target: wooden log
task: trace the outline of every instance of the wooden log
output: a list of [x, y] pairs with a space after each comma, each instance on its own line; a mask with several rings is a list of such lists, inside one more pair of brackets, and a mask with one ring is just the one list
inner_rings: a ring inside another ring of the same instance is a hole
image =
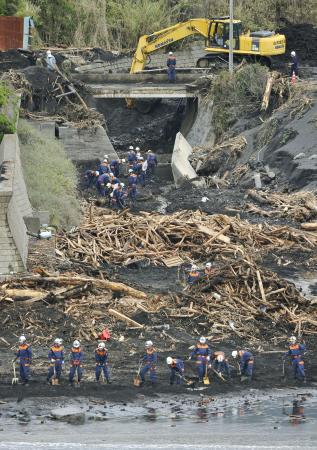
[[259, 270], [256, 271], [256, 272], [259, 286], [262, 299], [265, 304], [267, 303], [265, 292], [264, 290], [262, 281], [261, 276]]
[[302, 224], [300, 225], [302, 229], [307, 230], [317, 230], [317, 222], [308, 222], [304, 223], [300, 223]]
[[43, 293], [42, 291], [39, 291], [27, 289], [3, 289], [3, 291], [0, 287], [2, 293], [7, 296], [11, 298], [21, 298], [19, 299], [26, 298], [39, 298], [44, 296], [42, 295], [47, 295], [47, 293]]
[[227, 231], [230, 227], [230, 225], [228, 225], [221, 230], [222, 231], [217, 232], [207, 227], [200, 224], [197, 224], [197, 230], [208, 235], [212, 237], [211, 238], [207, 243], [208, 244], [214, 241], [214, 240], [218, 240], [227, 244], [231, 242], [230, 238], [224, 235], [223, 233]]
[[122, 321], [127, 323], [130, 326], [137, 328], [144, 328], [142, 327], [144, 326], [125, 315], [116, 310], [110, 308], [109, 310], [108, 308], [108, 313], [113, 316]]
[[265, 90], [262, 101], [261, 107], [261, 111], [265, 111], [264, 112], [268, 109], [270, 98], [271, 93], [275, 78], [274, 73], [270, 76], [269, 75], [267, 82]]

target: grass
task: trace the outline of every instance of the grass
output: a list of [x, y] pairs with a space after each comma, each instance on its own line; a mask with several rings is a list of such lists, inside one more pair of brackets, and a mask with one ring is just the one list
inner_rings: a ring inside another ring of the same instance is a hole
[[2, 83], [0, 83], [0, 110], [4, 111], [0, 113], [0, 144], [1, 142], [4, 134], [10, 134], [15, 133], [16, 129], [15, 128], [15, 117], [11, 120], [5, 112], [7, 106], [9, 102], [9, 98], [13, 96], [13, 92], [12, 91], [6, 84]]
[[18, 127], [18, 133], [20, 141], [22, 164], [29, 197], [33, 208], [40, 210], [47, 210], [50, 214], [50, 224], [60, 228], [66, 229], [79, 224], [80, 218], [80, 206], [76, 188], [77, 184], [77, 176], [75, 167], [67, 157], [62, 144], [56, 140], [41, 136], [41, 133], [25, 121], [21, 120]]

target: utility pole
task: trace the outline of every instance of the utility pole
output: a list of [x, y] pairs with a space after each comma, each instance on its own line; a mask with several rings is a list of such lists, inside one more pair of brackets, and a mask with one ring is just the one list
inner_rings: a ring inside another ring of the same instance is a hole
[[229, 34], [229, 71], [232, 75], [233, 71], [233, 0], [229, 0], [230, 2], [230, 15]]

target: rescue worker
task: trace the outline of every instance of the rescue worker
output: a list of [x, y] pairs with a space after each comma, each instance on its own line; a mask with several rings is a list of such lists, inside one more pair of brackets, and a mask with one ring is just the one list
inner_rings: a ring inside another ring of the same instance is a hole
[[114, 207], [120, 209], [124, 209], [125, 203], [125, 199], [126, 195], [123, 189], [124, 186], [123, 183], [118, 183], [118, 186], [113, 186], [113, 191], [110, 195], [112, 199], [112, 202], [111, 202]]
[[291, 336], [289, 339], [289, 350], [285, 353], [284, 358], [288, 356], [292, 359], [291, 360], [295, 380], [305, 381], [305, 371], [304, 362], [302, 356], [305, 353], [306, 349], [305, 345], [297, 342], [296, 336]]
[[192, 264], [191, 269], [188, 275], [187, 280], [188, 285], [191, 286], [198, 283], [196, 282], [200, 281], [199, 280], [201, 276], [200, 271], [199, 273], [197, 265], [193, 265]]
[[156, 167], [158, 163], [157, 160], [156, 155], [150, 150], [148, 150], [147, 155], [147, 169], [149, 174], [154, 174], [155, 170]]
[[128, 165], [131, 169], [133, 165], [136, 160], [136, 154], [132, 145], [131, 147], [130, 145], [128, 155], [127, 157]]
[[176, 80], [176, 57], [172, 54], [174, 53], [170, 51], [169, 54], [167, 61], [167, 65], [168, 69], [167, 71], [168, 75], [168, 80], [170, 83], [174, 83]]
[[241, 378], [241, 381], [246, 381], [247, 379], [250, 383], [252, 380], [254, 364], [254, 359], [253, 354], [248, 351], [244, 350], [240, 350], [236, 351], [236, 350], [232, 352], [232, 357], [236, 359], [239, 355], [239, 366]]
[[32, 360], [32, 348], [26, 341], [26, 337], [23, 335], [19, 337], [19, 345], [15, 360], [14, 361], [19, 358], [20, 360], [19, 367], [21, 380], [23, 385], [28, 385], [30, 374], [30, 367]]
[[104, 377], [109, 385], [110, 383], [111, 385], [109, 369], [107, 364], [108, 360], [108, 351], [106, 347], [104, 342], [100, 342], [102, 343], [99, 343], [97, 348], [95, 351], [96, 370], [95, 368], [96, 381], [99, 382], [101, 372], [103, 372]]
[[141, 152], [139, 147], [136, 147], [135, 150], [137, 160], [138, 159], [141, 157]]
[[217, 351], [213, 353], [212, 358], [213, 366], [216, 372], [217, 372], [222, 375], [226, 375], [229, 379], [230, 377], [230, 367], [228, 361], [225, 356], [225, 353], [221, 351]]
[[143, 157], [141, 157], [142, 167], [141, 173], [139, 179], [140, 179], [140, 183], [142, 187], [145, 187], [146, 183], [146, 175], [148, 166], [147, 159], [145, 162]]
[[74, 340], [70, 355], [70, 365], [71, 363], [69, 374], [69, 381], [72, 386], [73, 386], [74, 382], [74, 378], [77, 371], [77, 377], [78, 385], [80, 384], [82, 377], [83, 369], [82, 371], [83, 353], [81, 347], [80, 341], [76, 340]]
[[299, 60], [297, 56], [295, 51], [292, 51], [291, 54], [290, 74], [291, 78], [294, 72], [297, 78], [299, 75]]
[[48, 70], [51, 71], [55, 71], [57, 67], [56, 63], [56, 59], [55, 58], [52, 54], [50, 50], [47, 50], [46, 55], [46, 59], [45, 59], [47, 66]]
[[99, 176], [100, 175], [99, 171], [87, 170], [84, 175], [85, 186], [86, 188], [90, 188], [92, 185], [96, 184], [97, 179]]
[[101, 163], [98, 169], [99, 173], [101, 174], [108, 173], [109, 175], [110, 171], [111, 173], [109, 163], [107, 159], [104, 159]]
[[64, 349], [62, 345], [62, 339], [58, 338], [56, 338], [52, 346], [49, 351], [48, 356], [49, 361], [50, 363], [47, 376], [47, 382], [50, 383], [53, 377], [60, 381], [62, 369], [62, 365], [64, 364]]
[[120, 183], [119, 177], [118, 179], [111, 171], [109, 174], [109, 181], [112, 185], [113, 186], [117, 184], [121, 184]]
[[121, 162], [124, 162], [124, 160], [117, 159], [119, 160], [112, 160], [110, 163], [110, 170], [114, 175], [114, 176], [118, 178], [120, 174], [120, 168]]
[[142, 170], [142, 165], [141, 156], [139, 156], [138, 158], [137, 156], [137, 161], [135, 161], [132, 167], [133, 172], [139, 177], [140, 174]]
[[110, 181], [110, 176], [108, 173], [104, 173], [100, 175], [99, 176], [97, 180], [97, 189], [100, 195], [105, 197], [109, 190], [108, 190], [107, 186]]
[[157, 352], [153, 345], [153, 342], [150, 340], [145, 343], [146, 354], [140, 359], [145, 363], [140, 372], [141, 382], [142, 386], [145, 382], [145, 376], [148, 371], [150, 371], [150, 380], [153, 386], [156, 383], [157, 379], [156, 367], [157, 361]]
[[178, 385], [183, 383], [184, 367], [184, 362], [179, 358], [166, 357], [166, 362], [170, 369], [170, 385], [173, 385], [176, 378], [176, 384]]
[[208, 366], [210, 359], [211, 351], [206, 341], [206, 337], [201, 337], [196, 345], [196, 346], [192, 352], [189, 359], [192, 360], [192, 359], [196, 359], [197, 371], [200, 383], [201, 382], [203, 381], [203, 377], [206, 375]]
[[216, 271], [216, 270], [213, 266], [212, 268], [212, 263], [208, 262], [207, 264], [206, 262], [204, 273], [206, 278], [211, 278], [215, 275]]

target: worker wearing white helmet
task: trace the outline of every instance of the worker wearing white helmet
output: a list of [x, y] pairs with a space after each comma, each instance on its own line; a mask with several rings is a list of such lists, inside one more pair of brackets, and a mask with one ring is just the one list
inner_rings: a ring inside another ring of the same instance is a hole
[[305, 366], [304, 362], [303, 357], [306, 351], [306, 347], [304, 343], [297, 342], [296, 336], [291, 336], [289, 339], [289, 344], [288, 351], [285, 353], [284, 358], [288, 356], [291, 360], [293, 371], [294, 379], [305, 382], [306, 378], [305, 377]]
[[95, 370], [96, 382], [99, 382], [100, 378], [100, 376], [102, 373], [105, 380], [106, 380], [108, 384], [111, 384], [110, 377], [110, 373], [108, 365], [108, 350], [106, 347], [104, 342], [100, 342], [98, 345], [97, 349], [95, 351], [95, 356], [96, 366]]
[[176, 80], [176, 58], [173, 54], [170, 50], [167, 61], [168, 73], [168, 81], [172, 83], [174, 83]]
[[211, 354], [211, 350], [208, 345], [206, 339], [203, 335], [199, 340], [191, 354], [190, 357], [191, 360], [195, 359], [199, 381], [203, 381], [204, 376], [207, 374], [208, 366], [210, 359]]
[[130, 145], [129, 150], [127, 157], [127, 158], [128, 165], [131, 169], [133, 165], [136, 161], [138, 159], [136, 158], [136, 154], [133, 147], [131, 146]]
[[27, 385], [29, 380], [30, 372], [30, 367], [32, 360], [32, 349], [30, 345], [26, 342], [26, 338], [23, 334], [19, 338], [19, 343], [18, 350], [16, 354], [16, 359], [15, 357], [14, 361], [19, 358], [19, 364], [20, 374], [21, 380], [24, 385]]
[[291, 54], [290, 75], [291, 77], [295, 75], [297, 78], [299, 75], [299, 60], [297, 55], [295, 51], [292, 51]]
[[232, 352], [232, 357], [236, 359], [238, 356], [239, 358], [239, 369], [241, 377], [241, 381], [247, 381], [251, 382], [253, 374], [254, 364], [254, 358], [251, 352], [250, 352], [246, 350], [235, 350], [233, 351]]
[[193, 286], [193, 285], [197, 284], [201, 277], [201, 275], [198, 269], [198, 266], [194, 264], [193, 264], [187, 278], [187, 282], [189, 286]]
[[183, 383], [184, 368], [184, 364], [182, 360], [179, 358], [173, 358], [169, 356], [169, 357], [166, 358], [166, 362], [167, 364], [170, 368], [170, 384], [173, 385], [176, 379], [176, 384], [178, 385]]
[[46, 59], [45, 59], [47, 66], [48, 70], [52, 71], [56, 70], [57, 66], [56, 65], [56, 60], [54, 56], [52, 54], [50, 50], [47, 50], [46, 55]]
[[62, 368], [64, 361], [64, 349], [62, 345], [62, 339], [56, 338], [52, 346], [50, 347], [48, 355], [49, 365], [47, 377], [47, 382], [49, 383], [58, 384], [61, 378]]
[[69, 381], [71, 385], [73, 385], [75, 376], [77, 373], [77, 384], [79, 385], [81, 381], [83, 372], [82, 368], [83, 356], [84, 356], [81, 347], [80, 341], [78, 340], [74, 340], [72, 350], [71, 348], [70, 361], [71, 365], [69, 373]]
[[152, 150], [148, 150], [147, 155], [147, 170], [149, 175], [154, 175], [155, 171], [156, 166], [157, 168], [158, 163], [156, 155], [154, 154]]
[[145, 376], [148, 371], [150, 372], [150, 380], [153, 386], [156, 383], [157, 379], [156, 365], [157, 363], [157, 352], [151, 340], [149, 340], [145, 342], [145, 346], [146, 352], [144, 356], [142, 356], [141, 360], [144, 364], [140, 371], [141, 383], [142, 386], [145, 382]]
[[229, 379], [230, 377], [230, 367], [228, 361], [225, 356], [225, 353], [222, 351], [217, 351], [213, 353], [212, 357], [213, 365], [214, 369], [222, 379], [225, 374]]

